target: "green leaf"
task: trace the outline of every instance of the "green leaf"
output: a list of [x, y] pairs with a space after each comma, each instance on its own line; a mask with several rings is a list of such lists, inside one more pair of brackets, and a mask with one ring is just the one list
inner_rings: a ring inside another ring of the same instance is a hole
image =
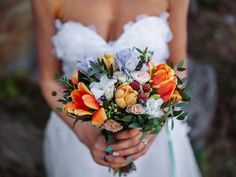
[[186, 117], [188, 113], [186, 112], [184, 112], [184, 113], [180, 115], [177, 117], [175, 118], [179, 120], [184, 120]]
[[185, 111], [182, 110], [178, 111], [174, 111], [173, 113], [174, 117], [177, 116], [178, 116], [184, 112]]
[[151, 126], [145, 125], [143, 128], [144, 133], [145, 132], [148, 132], [152, 130], [153, 128]]
[[184, 102], [185, 101], [190, 101], [192, 99], [187, 95], [188, 94], [183, 91], [184, 90], [179, 90], [179, 92]]
[[97, 65], [96, 62], [94, 62], [90, 60], [89, 62], [91, 67], [95, 69], [97, 69]]
[[179, 68], [183, 68], [184, 62], [184, 60], [182, 60], [178, 63], [177, 68], [178, 69]]
[[175, 117], [174, 116], [174, 111], [172, 105], [170, 108], [170, 112], [171, 116]]
[[158, 94], [155, 94], [151, 95], [149, 99], [156, 99], [156, 100], [160, 98], [160, 95]]
[[125, 122], [131, 122], [133, 118], [133, 116], [131, 115], [126, 115], [128, 116], [124, 116], [121, 120]]
[[181, 72], [181, 71], [185, 71], [187, 69], [183, 68], [177, 68], [177, 70]]
[[143, 51], [138, 48], [135, 49], [140, 53], [143, 54]]
[[54, 112], [58, 113], [63, 112], [62, 108], [56, 107], [54, 110]]
[[159, 120], [156, 118], [153, 118], [149, 119], [147, 124], [152, 126], [155, 125], [153, 126], [158, 126], [159, 124]]
[[182, 107], [186, 106], [186, 103], [185, 102], [182, 102], [178, 103], [174, 106], [178, 107]]
[[138, 117], [139, 124], [142, 126], [144, 123], [144, 119], [140, 114]]
[[174, 69], [174, 64], [172, 62], [168, 65], [173, 69]]
[[112, 63], [108, 71], [108, 76], [112, 77], [114, 72], [113, 70], [113, 66]]
[[57, 92], [56, 91], [52, 91], [51, 94], [53, 96], [57, 96]]
[[61, 75], [57, 73], [56, 77], [58, 78], [56, 79], [59, 84], [68, 89], [74, 89], [74, 85], [73, 85], [71, 80], [70, 80], [66, 77], [62, 77]]
[[67, 100], [61, 99], [59, 99], [58, 102], [62, 102], [62, 103], [66, 101]]
[[151, 134], [158, 134], [161, 130], [161, 126], [157, 126], [152, 132], [151, 130]]
[[130, 128], [140, 128], [141, 127], [139, 123], [133, 122], [135, 123], [130, 124], [129, 127]]

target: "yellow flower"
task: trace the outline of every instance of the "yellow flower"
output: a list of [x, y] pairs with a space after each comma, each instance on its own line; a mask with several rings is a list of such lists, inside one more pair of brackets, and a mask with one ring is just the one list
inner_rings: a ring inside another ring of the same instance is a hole
[[113, 56], [108, 54], [106, 54], [103, 58], [103, 60], [106, 66], [106, 67], [108, 71], [112, 64], [113, 68], [113, 71], [115, 71], [115, 60]]
[[130, 83], [125, 83], [121, 85], [117, 88], [117, 90], [115, 94], [115, 101], [117, 105], [121, 108], [124, 108], [129, 105], [133, 105], [136, 104], [137, 100], [138, 92], [132, 89], [132, 87], [128, 84]]

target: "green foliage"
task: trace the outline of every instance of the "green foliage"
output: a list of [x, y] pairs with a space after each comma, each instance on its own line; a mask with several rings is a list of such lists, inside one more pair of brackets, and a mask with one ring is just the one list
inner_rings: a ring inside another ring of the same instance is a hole
[[107, 74], [108, 72], [105, 65], [104, 61], [101, 59], [99, 58], [95, 61], [90, 61], [90, 64], [91, 68], [89, 70], [89, 76], [91, 77], [95, 77], [96, 79], [96, 75], [99, 74]]
[[178, 90], [181, 96], [183, 101], [185, 102], [189, 102], [191, 99], [192, 98], [188, 96], [187, 93], [182, 90]]
[[[72, 98], [70, 97], [71, 93], [74, 89], [76, 89], [77, 86], [74, 85], [71, 80], [66, 77], [61, 76], [58, 72], [56, 76], [57, 81], [64, 89], [63, 94], [63, 98], [61, 98], [57, 101], [62, 103], [65, 104], [66, 104], [72, 101]], [[54, 91], [52, 91], [52, 96], [56, 96], [58, 94]]]
[[114, 141], [114, 134], [109, 131], [105, 130], [107, 129], [102, 129], [101, 134], [102, 132], [102, 134], [105, 138], [106, 142], [108, 142], [109, 143]]
[[63, 111], [62, 108], [61, 108], [58, 107], [53, 110], [57, 113], [59, 113]]
[[177, 66], [177, 71], [181, 71], [179, 72], [184, 71], [187, 69], [183, 68], [184, 62], [184, 60], [181, 60], [179, 64]]
[[66, 89], [68, 90], [72, 90], [76, 88], [75, 87], [72, 82], [71, 80], [66, 77], [61, 76], [59, 73], [56, 73], [56, 79], [58, 83]]
[[[86, 86], [90, 86], [89, 85], [93, 80], [93, 78], [91, 78], [81, 72], [78, 72], [78, 79], [81, 83], [82, 81]], [[95, 77], [94, 80], [96, 80]]]
[[154, 51], [149, 51], [147, 47], [143, 50], [143, 51], [138, 48], [134, 48], [140, 53], [139, 59], [140, 57], [140, 60], [142, 60], [146, 62], [150, 61], [152, 58], [154, 53], [152, 52]]

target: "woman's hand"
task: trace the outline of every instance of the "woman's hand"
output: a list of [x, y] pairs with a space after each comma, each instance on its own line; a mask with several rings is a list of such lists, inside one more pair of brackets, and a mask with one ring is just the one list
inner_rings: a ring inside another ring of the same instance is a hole
[[106, 141], [104, 137], [101, 133], [99, 129], [91, 125], [91, 123], [82, 123], [81, 125], [86, 126], [84, 127], [79, 126], [77, 130], [76, 129], [77, 135], [78, 135], [80, 140], [88, 147], [90, 151], [94, 161], [99, 164], [105, 166], [112, 168], [117, 168], [122, 167], [127, 165], [127, 162], [124, 157], [114, 157], [106, 151], [107, 151], [107, 147], [109, 146]]
[[156, 136], [154, 135], [148, 135], [142, 140], [140, 140], [142, 135], [142, 132], [139, 130], [141, 129], [131, 129], [123, 131], [122, 131], [116, 134], [116, 139], [119, 140], [115, 143], [110, 145], [112, 147], [113, 151], [113, 156], [122, 157], [126, 157], [126, 161], [133, 161], [144, 155], [148, 150], [153, 142]]

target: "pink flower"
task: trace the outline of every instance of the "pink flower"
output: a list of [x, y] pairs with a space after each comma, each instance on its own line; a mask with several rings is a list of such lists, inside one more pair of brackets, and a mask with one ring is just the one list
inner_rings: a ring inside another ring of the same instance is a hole
[[131, 73], [132, 78], [137, 81], [141, 84], [144, 84], [150, 80], [150, 76], [148, 72], [144, 71], [138, 71]]

